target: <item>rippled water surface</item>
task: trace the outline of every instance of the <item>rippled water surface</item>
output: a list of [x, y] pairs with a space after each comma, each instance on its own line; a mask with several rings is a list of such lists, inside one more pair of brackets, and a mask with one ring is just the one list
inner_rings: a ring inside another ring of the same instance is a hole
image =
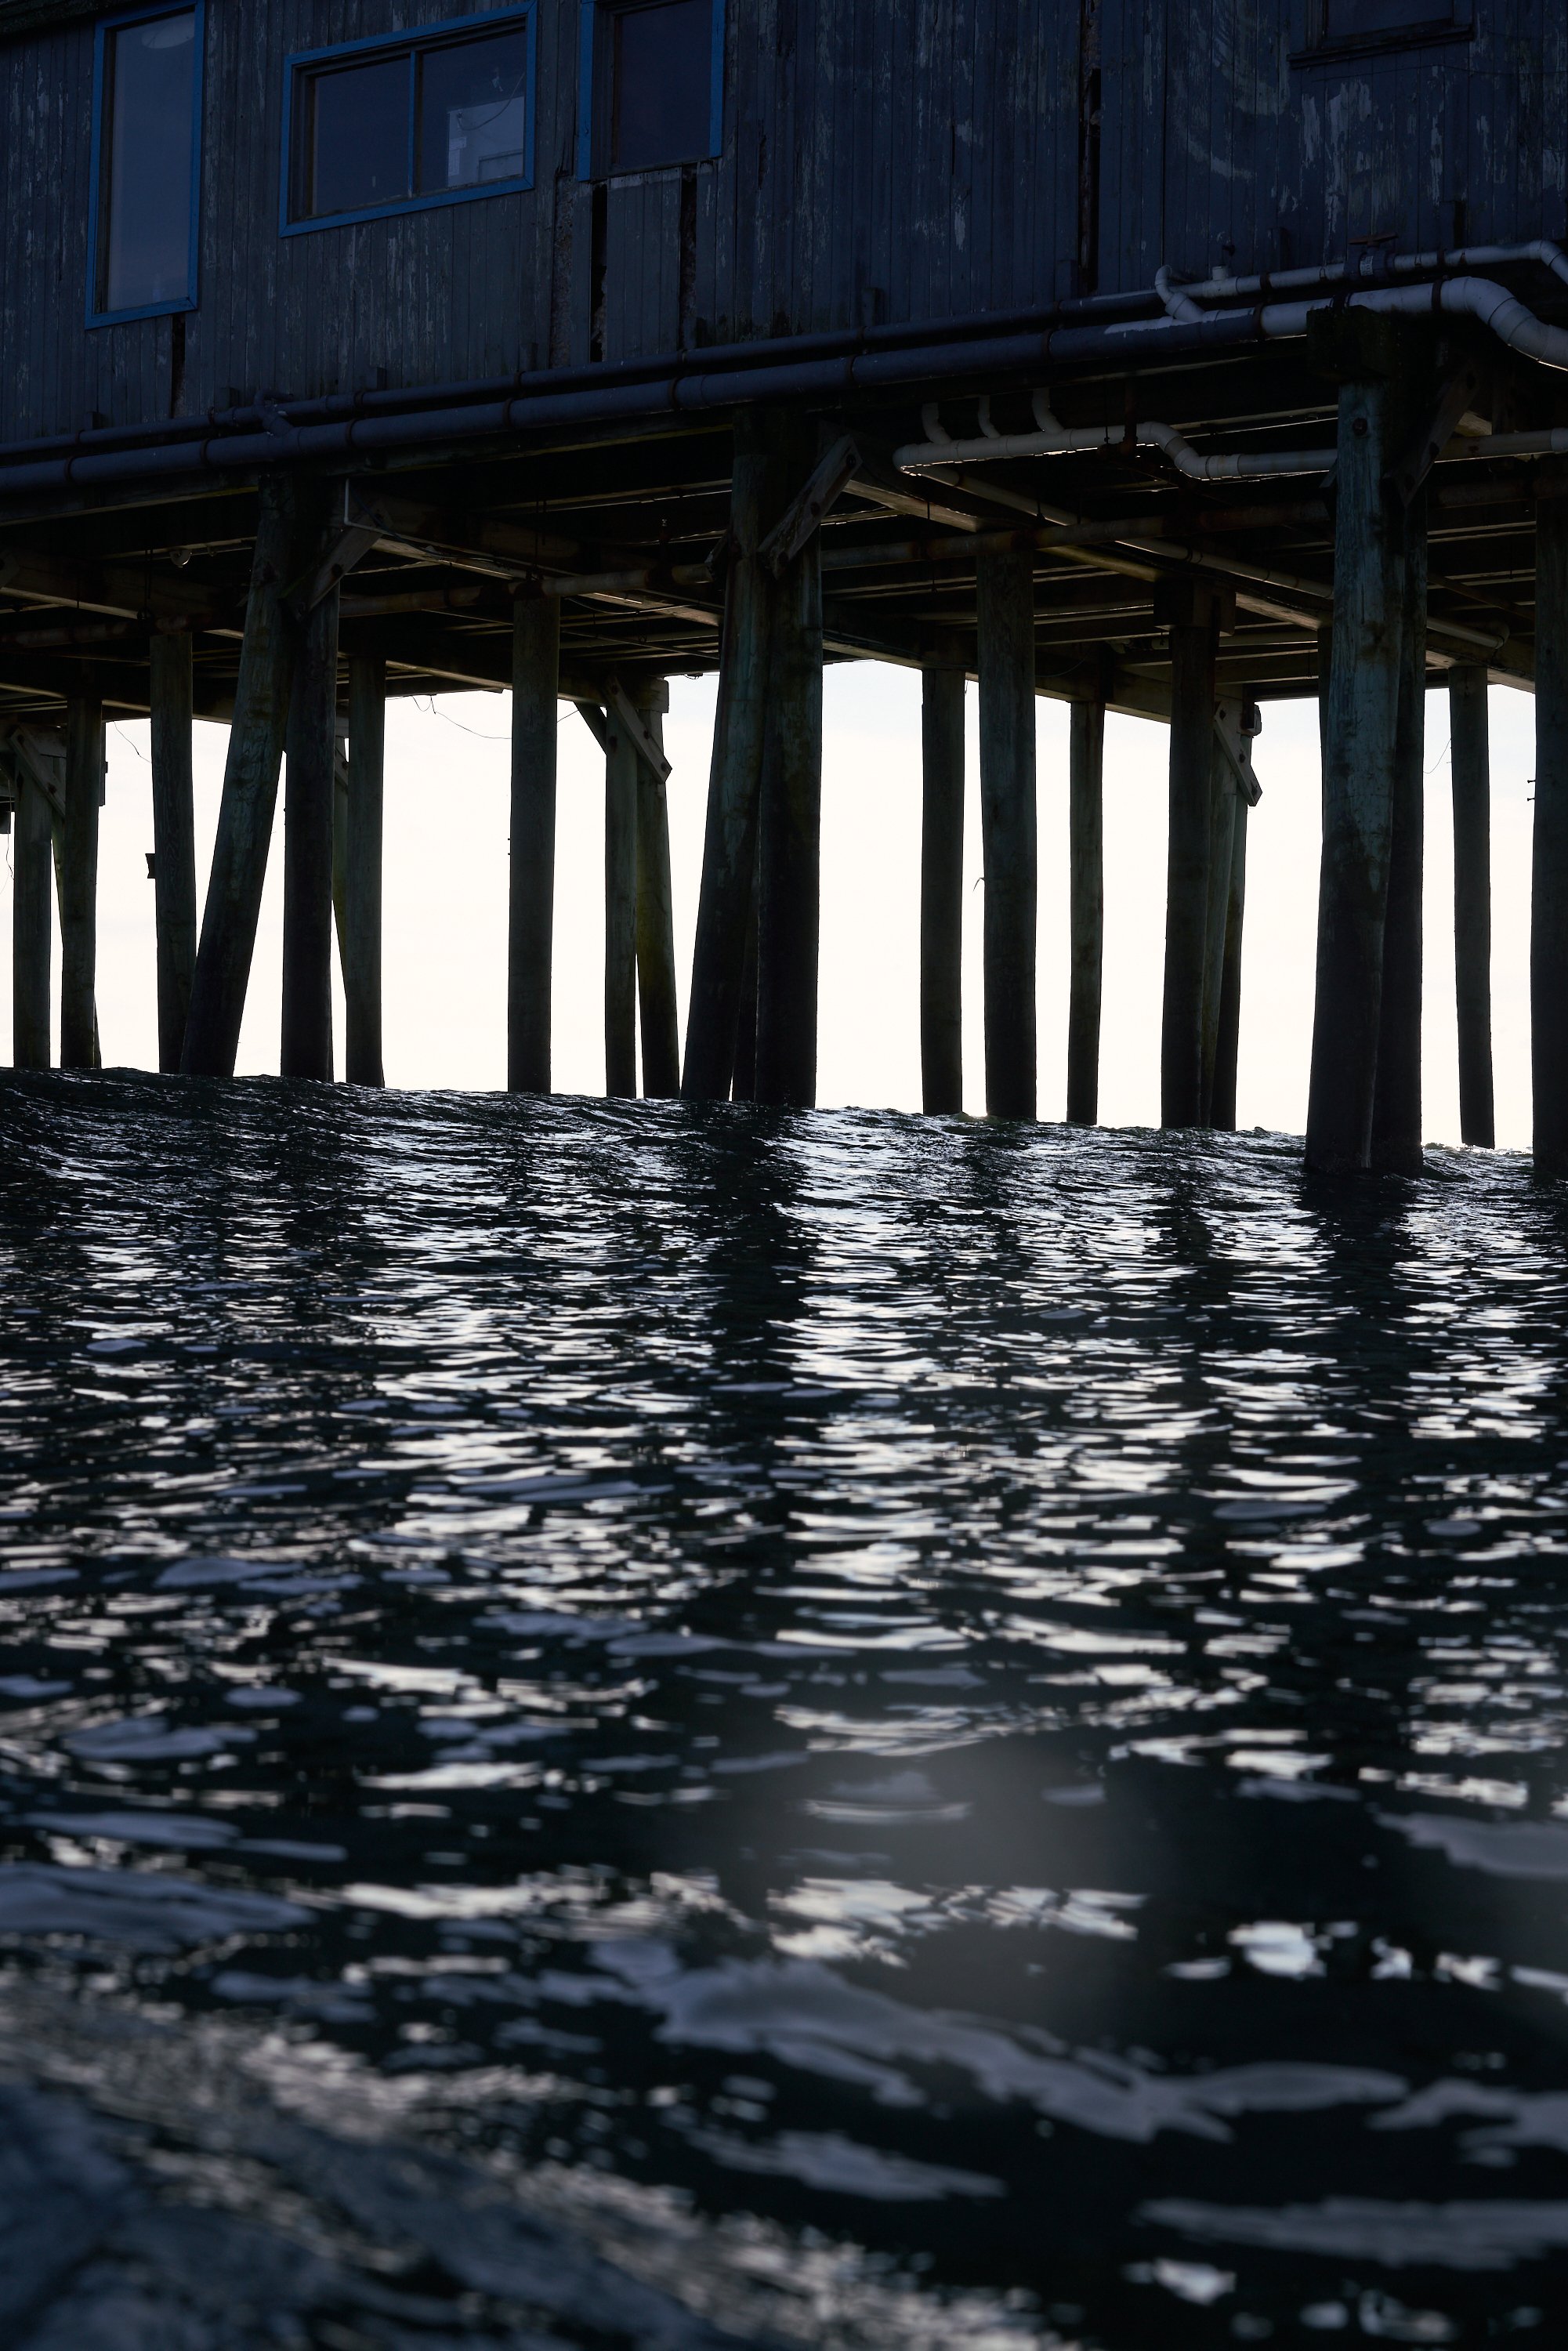
[[1568, 1765], [1563, 1759], [1568, 1201], [1516, 1163], [1435, 1155], [1426, 1182], [1313, 1188], [1283, 1138], [1202, 1142], [906, 1119], [392, 1095], [110, 1077], [0, 1081], [4, 1376], [0, 1388], [0, 2340], [34, 2351], [430, 2351], [712, 2346], [1176, 2346], [1254, 2340], [1560, 2341], [1568, 2308]]

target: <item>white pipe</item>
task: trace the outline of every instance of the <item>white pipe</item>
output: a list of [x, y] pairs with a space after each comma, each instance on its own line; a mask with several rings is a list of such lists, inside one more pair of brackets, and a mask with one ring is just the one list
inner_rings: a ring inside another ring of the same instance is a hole
[[[1401, 275], [1538, 262], [1568, 286], [1568, 257], [1552, 240], [1539, 239], [1517, 246], [1484, 246], [1396, 255], [1380, 261], [1369, 256], [1357, 264], [1332, 263], [1239, 277], [1218, 274], [1179, 288], [1180, 294], [1192, 300], [1232, 301], [1285, 289], [1303, 290], [1376, 275]], [[1156, 289], [1166, 301], [1160, 277], [1168, 278], [1168, 270], [1156, 275]]]
[[[1510, 348], [1551, 368], [1568, 371], [1568, 329], [1547, 325], [1497, 282], [1475, 276], [1437, 281], [1432, 286], [1378, 289], [1350, 295], [1347, 307], [1396, 315], [1415, 316], [1444, 315], [1467, 317], [1486, 327]], [[1304, 334], [1307, 313], [1329, 304], [1265, 305], [1258, 313], [1261, 332], [1270, 339]]]
[[[930, 437], [925, 443], [907, 444], [894, 452], [894, 463], [904, 472], [936, 465], [1100, 450], [1123, 444], [1124, 430], [1118, 426], [1071, 428], [1062, 426], [1050, 409], [1045, 392], [1032, 396], [1037, 429], [1033, 434], [998, 434], [990, 424], [988, 402], [983, 402], [980, 438], [959, 442], [943, 432], [934, 405], [922, 413]], [[1335, 463], [1334, 450], [1206, 455], [1197, 451], [1176, 428], [1158, 421], [1137, 423], [1134, 433], [1137, 446], [1158, 449], [1188, 478], [1206, 480], [1246, 479], [1329, 471]]]
[[1155, 288], [1167, 317], [1176, 320], [1188, 321], [1199, 319], [1206, 315], [1189, 293], [1173, 286], [1168, 266], [1163, 265], [1156, 273]]
[[[1568, 329], [1549, 326], [1496, 281], [1467, 275], [1419, 287], [1371, 289], [1348, 296], [1346, 307], [1388, 315], [1467, 317], [1484, 326], [1511, 349], [1548, 367], [1568, 372]], [[1034, 394], [1035, 434], [999, 434], [991, 423], [988, 399], [981, 403], [979, 438], [957, 443], [944, 432], [935, 402], [922, 410], [927, 441], [900, 448], [894, 460], [904, 471], [932, 464], [1032, 456], [1108, 448], [1125, 439], [1116, 427], [1063, 428], [1051, 413], [1043, 392]], [[1326, 472], [1334, 463], [1334, 452], [1320, 450], [1200, 455], [1173, 426], [1148, 422], [1134, 428], [1137, 445], [1157, 447], [1186, 477], [1204, 480], [1245, 479]], [[1304, 337], [1311, 313], [1333, 307], [1328, 300], [1263, 304], [1256, 312], [1258, 329], [1269, 340]], [[1152, 333], [1207, 314], [1170, 285], [1168, 270], [1162, 266], [1155, 282], [1167, 316], [1106, 331]], [[1528, 455], [1568, 445], [1539, 435], [1477, 436], [1464, 444], [1465, 456]], [[1568, 277], [1568, 259], [1541, 240], [1540, 255], [1549, 254]]]
[[[1493, 331], [1508, 347], [1552, 369], [1568, 371], [1568, 329], [1549, 326], [1496, 281], [1467, 275], [1418, 287], [1377, 288], [1348, 295], [1346, 307], [1408, 316], [1467, 316]], [[1254, 313], [1259, 332], [1270, 340], [1304, 336], [1310, 312], [1333, 306], [1328, 300], [1262, 304]], [[1160, 319], [1112, 323], [1103, 329], [1104, 336], [1156, 335], [1194, 320], [1169, 309]], [[1224, 310], [1203, 312], [1194, 307], [1197, 319], [1226, 317]], [[1167, 283], [1167, 298], [1174, 303], [1183, 298]], [[1245, 281], [1229, 281], [1239, 290]]]
[[[1259, 566], [1229, 554], [1211, 555], [1163, 538], [1145, 538], [1134, 524], [1113, 544], [1155, 560], [1155, 569], [1128, 563], [1098, 540], [1092, 546], [1064, 538], [1059, 550], [1068, 558], [1150, 579], [1176, 561], [1235, 581], [1257, 583], [1237, 588], [1237, 602], [1243, 610], [1297, 627], [1314, 628], [1329, 616], [1333, 595], [1327, 584], [1273, 566]], [[936, 428], [932, 445], [947, 452], [947, 460], [923, 467], [939, 478], [1035, 514], [1042, 523], [1062, 526], [1068, 532], [1081, 518], [1062, 509], [1022, 499], [979, 476], [967, 476], [952, 457], [962, 445], [945, 434], [934, 404], [923, 410], [923, 422]], [[1461, 657], [1450, 649], [1461, 644], [1466, 659], [1497, 651], [1507, 639], [1436, 618], [1428, 622], [1431, 658], [1438, 663]], [[1270, 589], [1302, 599], [1293, 606], [1258, 591]], [[1035, 394], [1036, 414], [1049, 414], [1044, 392]], [[1095, 427], [1093, 445], [1106, 446], [1104, 432]], [[996, 440], [986, 443], [986, 455], [999, 455]], [[1059, 425], [1057, 447], [1069, 438]], [[909, 452], [895, 452], [895, 462], [901, 464]]]
[[[1554, 369], [1568, 371], [1568, 329], [1548, 325], [1494, 279], [1465, 276], [1435, 281], [1430, 286], [1375, 288], [1349, 295], [1344, 307], [1404, 316], [1465, 316], [1486, 327], [1511, 349]], [[1329, 301], [1264, 304], [1256, 313], [1260, 330], [1268, 339], [1288, 339], [1304, 335], [1310, 312], [1333, 307]], [[1156, 329], [1166, 321], [1147, 322]]]
[[[934, 472], [968, 463], [1098, 451], [1124, 445], [1124, 427], [1063, 428], [1045, 405], [1045, 394], [1034, 394], [1037, 432], [1001, 435], [992, 427], [978, 438], [958, 441], [942, 429], [934, 406], [923, 410], [923, 421], [933, 434], [925, 443], [905, 444], [893, 453], [895, 466], [906, 473]], [[1176, 427], [1150, 419], [1134, 426], [1135, 445], [1158, 450], [1187, 478], [1207, 481], [1257, 479], [1329, 473], [1337, 462], [1336, 449], [1214, 453], [1198, 452]], [[1568, 454], [1568, 427], [1511, 434], [1456, 436], [1443, 449], [1442, 461]], [[990, 426], [988, 402], [984, 424]]]
[[1335, 449], [1235, 453], [1210, 455], [1197, 453], [1180, 433], [1168, 424], [1151, 422], [1137, 427], [1139, 444], [1159, 447], [1186, 476], [1203, 480], [1245, 479], [1329, 471], [1337, 461]]
[[[1371, 288], [1348, 295], [1344, 306], [1389, 315], [1467, 317], [1486, 327], [1511, 349], [1553, 369], [1568, 372], [1568, 329], [1550, 326], [1494, 280], [1468, 275], [1419, 287]], [[894, 465], [908, 473], [967, 462], [1102, 450], [1124, 444], [1126, 429], [1111, 426], [1067, 428], [1053, 414], [1044, 390], [1032, 396], [1034, 434], [999, 434], [992, 421], [988, 396], [979, 403], [979, 438], [958, 442], [944, 429], [936, 402], [922, 408], [925, 442], [907, 444], [894, 452]], [[1329, 471], [1337, 461], [1334, 450], [1199, 454], [1174, 426], [1146, 421], [1133, 427], [1134, 445], [1157, 448], [1186, 476], [1206, 480], [1254, 478]], [[1155, 287], [1166, 315], [1156, 320], [1129, 322], [1104, 331], [1154, 333], [1210, 315], [1198, 308], [1194, 293], [1231, 299], [1263, 289], [1263, 279], [1210, 279], [1196, 289], [1177, 289], [1162, 266]], [[1452, 261], [1502, 263], [1536, 259], [1568, 285], [1568, 257], [1549, 239], [1527, 246], [1391, 256], [1383, 268], [1402, 273], [1445, 266]], [[1442, 453], [1459, 460], [1568, 453], [1568, 428], [1458, 437]], [[1261, 304], [1255, 312], [1257, 329], [1270, 340], [1304, 337], [1312, 312], [1334, 307], [1330, 301]], [[1270, 290], [1286, 284], [1322, 287], [1349, 275], [1342, 264], [1318, 270], [1281, 273], [1268, 280]], [[1479, 632], [1443, 623], [1433, 633], [1494, 648]], [[1231, 563], [1229, 569], [1282, 585], [1250, 566]], [[1254, 610], [1276, 610], [1244, 593], [1239, 600]]]
[[1507, 457], [1568, 453], [1568, 427], [1476, 436], [1459, 436], [1450, 442], [1443, 454], [1444, 459], [1461, 459], [1474, 456]]

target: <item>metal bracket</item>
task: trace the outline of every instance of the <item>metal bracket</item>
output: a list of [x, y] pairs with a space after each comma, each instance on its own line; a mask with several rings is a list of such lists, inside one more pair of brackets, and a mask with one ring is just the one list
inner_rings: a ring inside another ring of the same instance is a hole
[[665, 781], [671, 772], [671, 764], [644, 726], [642, 716], [618, 680], [608, 680], [607, 717], [612, 714], [619, 727], [631, 741], [644, 764], [660, 781]]
[[377, 543], [381, 534], [374, 527], [352, 525], [340, 528], [330, 541], [319, 565], [291, 601], [298, 618], [302, 620], [351, 571]]
[[850, 483], [861, 464], [860, 454], [852, 436], [842, 434], [821, 458], [811, 475], [758, 548], [760, 559], [777, 578], [803, 549]]
[[287, 600], [297, 620], [303, 621], [372, 549], [382, 535], [380, 526], [361, 509], [358, 516], [351, 510], [355, 503], [349, 484], [344, 485], [344, 514], [335, 525], [320, 561]]
[[699, 565], [706, 570], [710, 581], [716, 587], [722, 589], [725, 584], [729, 566], [734, 557], [735, 550], [732, 539], [727, 533], [716, 542], [706, 556], [698, 559]]
[[1244, 724], [1248, 705], [1223, 702], [1217, 708], [1213, 733], [1228, 768], [1237, 791], [1249, 808], [1258, 806], [1262, 789], [1251, 764], [1250, 743], [1257, 728], [1249, 729]]
[[292, 440], [295, 430], [277, 400], [272, 395], [261, 395], [255, 403], [261, 417], [264, 428], [273, 437], [282, 440]]
[[1465, 413], [1473, 407], [1482, 392], [1482, 371], [1478, 361], [1465, 361], [1451, 374], [1444, 384], [1429, 423], [1412, 440], [1391, 470], [1390, 477], [1404, 505], [1409, 506]]

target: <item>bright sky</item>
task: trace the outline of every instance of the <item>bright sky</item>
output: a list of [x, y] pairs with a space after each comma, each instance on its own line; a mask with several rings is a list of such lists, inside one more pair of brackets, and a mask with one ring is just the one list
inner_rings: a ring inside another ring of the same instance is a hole
[[[385, 1057], [388, 1082], [402, 1087], [497, 1088], [504, 1082], [508, 698], [472, 694], [388, 707], [385, 817]], [[819, 1102], [918, 1109], [919, 679], [914, 672], [848, 664], [826, 673]], [[1239, 1124], [1300, 1133], [1305, 1116], [1320, 831], [1316, 705], [1270, 704], [1254, 756], [1264, 795], [1250, 821], [1239, 1100]], [[1105, 964], [1100, 1116], [1108, 1125], [1157, 1124], [1167, 736], [1162, 726], [1112, 716], [1107, 725], [1105, 779]], [[152, 841], [147, 724], [111, 725], [99, 869], [99, 1020], [105, 1064], [156, 1067], [153, 893], [144, 860]], [[559, 1092], [602, 1092], [602, 759], [577, 715], [561, 705], [553, 1069]], [[1526, 694], [1492, 689], [1494, 1045], [1499, 1144], [1529, 1144], [1528, 931], [1533, 702]], [[1425, 1136], [1458, 1142], [1448, 695], [1427, 699]], [[1040, 1113], [1060, 1119], [1064, 1105], [1068, 965], [1067, 707], [1040, 701]], [[683, 1020], [698, 887], [714, 697], [712, 679], [673, 679], [667, 732], [675, 927]], [[238, 1064], [241, 1073], [278, 1067], [282, 794]], [[979, 851], [974, 692], [971, 686], [965, 956], [966, 1102], [982, 1108]], [[197, 870], [204, 887], [221, 785], [226, 731], [200, 724], [196, 730]], [[10, 893], [0, 890], [0, 1053], [10, 1037]], [[341, 995], [334, 1029], [341, 1068]]]

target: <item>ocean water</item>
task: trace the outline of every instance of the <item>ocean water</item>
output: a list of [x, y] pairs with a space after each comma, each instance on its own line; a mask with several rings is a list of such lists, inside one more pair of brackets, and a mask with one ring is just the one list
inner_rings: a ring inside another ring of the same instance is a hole
[[1514, 1160], [1434, 1153], [1426, 1181], [1314, 1185], [1288, 1137], [1188, 1139], [910, 1119], [211, 1084], [110, 1074], [0, 1081], [0, 2339], [13, 2351], [612, 2351], [813, 2346], [841, 2351], [1562, 2340], [1568, 2312], [1568, 1196]]

